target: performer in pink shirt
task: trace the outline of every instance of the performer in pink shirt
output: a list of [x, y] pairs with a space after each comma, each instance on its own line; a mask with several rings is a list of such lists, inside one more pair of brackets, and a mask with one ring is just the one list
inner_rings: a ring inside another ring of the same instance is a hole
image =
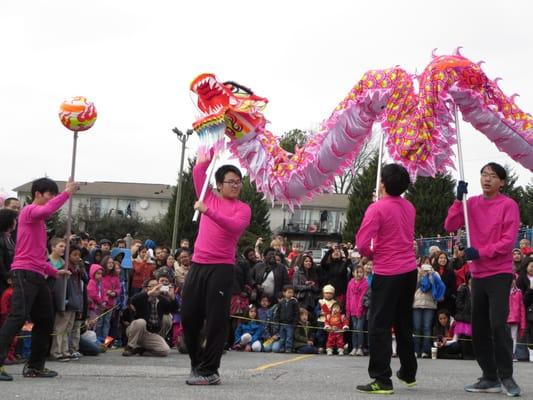
[[[464, 249], [465, 258], [471, 261], [470, 270], [472, 277], [472, 339], [477, 361], [484, 375], [475, 383], [464, 387], [467, 392], [485, 392], [490, 393], [501, 392], [503, 386], [509, 396], [520, 396], [520, 389], [513, 378], [513, 367], [512, 340], [509, 328], [506, 323], [509, 312], [509, 296], [513, 274], [513, 266], [512, 251], [516, 243], [520, 221], [519, 207], [514, 200], [500, 193], [501, 188], [505, 185], [507, 174], [505, 168], [498, 164], [491, 162], [482, 167], [480, 181], [483, 194], [469, 198], [467, 202], [468, 216], [470, 231], [471, 247]], [[450, 208], [444, 226], [447, 232], [456, 231], [465, 225], [462, 203], [463, 197], [467, 192], [467, 182], [459, 181], [457, 191], [457, 199]]]
[[368, 207], [356, 237], [357, 247], [361, 255], [373, 259], [374, 273], [371, 285], [371, 304], [369, 312], [369, 343], [370, 357], [368, 370], [370, 376], [374, 381], [366, 385], [357, 385], [357, 390], [364, 393], [393, 394], [392, 373], [390, 366], [392, 351], [391, 328], [394, 326], [401, 368], [396, 374], [399, 380], [410, 387], [416, 385], [417, 362], [415, 358], [412, 326], [413, 316], [412, 308], [417, 282], [417, 273], [415, 253], [413, 246], [416, 211], [412, 204], [401, 197], [410, 184], [409, 175], [405, 168], [397, 164], [389, 164], [382, 168], [379, 200]]
[[24, 208], [19, 215], [17, 237], [14, 260], [11, 266], [13, 274], [13, 290], [11, 310], [4, 324], [0, 330], [0, 381], [10, 381], [14, 379], [5, 371], [3, 364], [13, 337], [19, 332], [29, 315], [33, 323], [31, 355], [23, 370], [23, 377], [56, 377], [57, 373], [44, 367], [48, 353], [50, 337], [54, 324], [54, 313], [50, 289], [45, 277], [70, 276], [68, 269], [56, 270], [47, 260], [47, 241], [45, 221], [49, 218], [68, 200], [69, 196], [78, 190], [77, 184], [73, 182], [68, 182], [65, 191], [58, 195], [58, 186], [52, 179], [42, 178], [33, 182], [31, 190], [32, 203]]
[[[251, 215], [250, 207], [238, 199], [242, 186], [242, 176], [239, 169], [231, 165], [224, 165], [215, 172], [215, 177], [218, 193], [207, 190], [205, 200], [196, 202], [194, 208], [202, 214], [199, 227], [199, 231], [194, 247], [193, 261], [183, 287], [183, 300], [181, 314], [185, 341], [191, 361], [191, 375], [186, 383], [190, 385], [220, 385], [220, 377], [218, 371], [227, 336], [227, 323], [229, 316], [234, 265], [236, 261], [236, 250], [239, 239], [250, 223]], [[209, 159], [196, 164], [193, 170], [193, 179], [196, 192], [199, 197], [206, 175]], [[206, 347], [202, 350], [200, 340], [200, 332], [205, 322]]]

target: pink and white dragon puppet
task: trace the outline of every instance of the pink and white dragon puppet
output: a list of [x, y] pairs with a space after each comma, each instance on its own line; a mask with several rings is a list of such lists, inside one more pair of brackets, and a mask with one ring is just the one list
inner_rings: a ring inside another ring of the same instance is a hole
[[435, 56], [419, 77], [419, 93], [414, 92], [413, 75], [398, 67], [367, 72], [335, 109], [329, 118], [324, 121], [320, 130], [308, 138], [307, 143], [292, 154], [279, 147], [279, 139], [266, 129], [266, 120], [262, 112], [267, 103], [267, 99], [256, 96], [251, 90], [233, 82], [220, 83], [213, 74], [201, 74], [191, 84], [191, 91], [198, 96], [198, 107], [204, 115], [192, 125], [203, 143], [199, 152], [200, 156], [205, 155], [213, 145], [220, 147], [225, 134], [229, 139], [229, 149], [247, 171], [259, 190], [272, 200], [280, 201], [292, 208], [304, 199], [330, 189], [334, 179], [350, 166], [371, 133], [373, 122], [379, 122], [384, 132], [389, 154], [408, 169], [411, 175], [433, 175], [453, 166], [451, 146], [456, 142], [454, 118], [454, 105], [458, 106], [465, 120], [487, 136], [502, 151], [533, 172], [533, 118], [514, 103], [514, 96], [508, 97], [499, 88], [496, 80], [489, 80], [479, 65], [465, 58], [457, 50], [453, 56]]

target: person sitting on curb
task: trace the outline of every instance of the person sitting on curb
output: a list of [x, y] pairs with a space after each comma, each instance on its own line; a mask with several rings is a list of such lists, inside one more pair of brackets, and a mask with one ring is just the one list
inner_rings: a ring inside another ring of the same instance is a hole
[[131, 303], [135, 310], [135, 320], [133, 320], [126, 330], [126, 334], [128, 338], [128, 344], [125, 348], [122, 355], [127, 357], [132, 355], [149, 353], [151, 355], [164, 357], [169, 354], [170, 349], [164, 338], [158, 334], [161, 330], [163, 315], [171, 313], [175, 313], [179, 311], [179, 307], [175, 299], [175, 294], [173, 288], [159, 283], [156, 279], [150, 279], [145, 284], [145, 290], [132, 298]]

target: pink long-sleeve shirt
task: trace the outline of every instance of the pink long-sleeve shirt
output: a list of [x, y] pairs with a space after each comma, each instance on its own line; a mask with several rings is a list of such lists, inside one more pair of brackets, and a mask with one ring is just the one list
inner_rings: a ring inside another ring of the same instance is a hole
[[49, 201], [44, 205], [40, 205], [30, 204], [23, 208], [18, 218], [17, 240], [16, 244], [14, 260], [11, 266], [11, 270], [25, 270], [35, 272], [45, 276], [56, 277], [57, 271], [47, 260], [47, 239], [45, 221], [53, 215], [69, 198], [68, 192], [62, 192]]
[[[489, 200], [482, 195], [472, 197], [467, 200], [471, 245], [479, 251], [480, 258], [471, 262], [470, 271], [473, 278], [482, 278], [498, 274], [506, 273], [513, 274], [512, 250], [515, 246], [520, 224], [519, 208], [515, 201], [504, 195], [500, 194]], [[452, 232], [464, 227], [464, 217], [462, 203], [456, 199], [449, 210], [444, 226], [446, 232]]]
[[[235, 262], [235, 254], [238, 240], [250, 223], [251, 217], [251, 210], [249, 206], [243, 202], [237, 199], [226, 199], [217, 195], [208, 187], [204, 201], [207, 210], [200, 218], [199, 232], [195, 243], [192, 261], [201, 264], [229, 264], [233, 265]], [[210, 161], [206, 161], [195, 165], [193, 169], [193, 179], [196, 193], [199, 198], [201, 190], [206, 177], [206, 171]]]
[[[374, 273], [387, 276], [404, 274], [416, 269], [416, 259], [413, 244], [416, 213], [414, 206], [408, 201], [398, 196], [387, 196], [368, 206], [361, 225], [355, 239], [360, 255], [373, 258]], [[373, 250], [370, 248], [373, 239]]]

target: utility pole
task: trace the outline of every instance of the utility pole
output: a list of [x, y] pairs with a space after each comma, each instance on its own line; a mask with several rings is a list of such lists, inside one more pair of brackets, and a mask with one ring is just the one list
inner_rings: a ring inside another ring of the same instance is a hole
[[185, 155], [186, 145], [188, 138], [195, 132], [191, 129], [188, 129], [185, 134], [175, 127], [171, 130], [177, 135], [178, 140], [181, 144], [181, 155], [177, 189], [175, 207], [175, 211], [173, 231], [172, 242], [172, 254], [174, 254], [176, 250], [178, 225], [181, 201], [182, 184], [183, 176], [184, 161]]

